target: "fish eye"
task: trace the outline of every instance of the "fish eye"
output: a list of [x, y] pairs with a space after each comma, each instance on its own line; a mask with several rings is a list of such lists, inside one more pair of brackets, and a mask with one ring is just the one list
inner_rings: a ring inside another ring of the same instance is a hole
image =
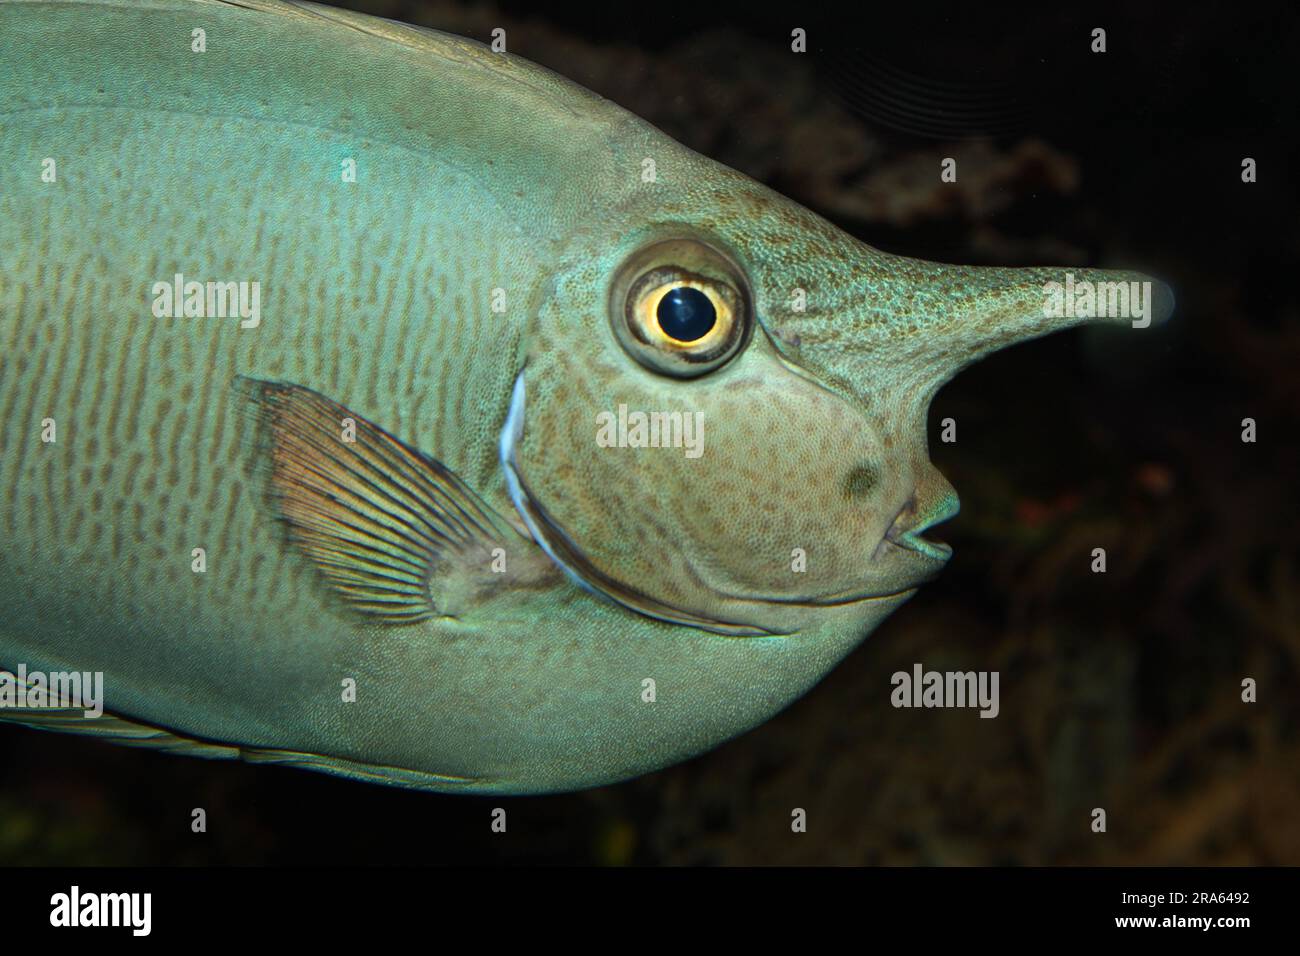
[[611, 304], [611, 318], [617, 338], [629, 355], [654, 372], [681, 378], [695, 377], [719, 369], [739, 352], [749, 337], [750, 319], [749, 297], [740, 270], [718, 251], [695, 239], [660, 241], [635, 253], [624, 265], [614, 285]]

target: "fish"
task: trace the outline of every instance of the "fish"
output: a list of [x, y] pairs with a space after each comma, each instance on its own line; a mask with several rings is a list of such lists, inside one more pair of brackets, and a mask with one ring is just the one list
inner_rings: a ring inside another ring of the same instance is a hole
[[999, 349], [1089, 321], [1141, 334], [1173, 311], [1170, 287], [1135, 271], [946, 265], [883, 253], [752, 179], [689, 150], [620, 107], [537, 65], [460, 37], [309, 3], [257, 0], [10, 0], [0, 4], [0, 153], [6, 173], [0, 212], [0, 720], [179, 754], [304, 768], [358, 780], [447, 793], [538, 794], [604, 786], [673, 765], [758, 726], [805, 694], [952, 558], [927, 532], [959, 511], [957, 493], [929, 460], [926, 418], [932, 396], [960, 370]]

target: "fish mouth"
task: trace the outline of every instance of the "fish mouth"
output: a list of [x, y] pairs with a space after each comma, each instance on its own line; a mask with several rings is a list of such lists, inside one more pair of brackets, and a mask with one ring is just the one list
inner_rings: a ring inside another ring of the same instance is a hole
[[955, 516], [960, 510], [959, 500], [955, 494], [948, 494], [942, 498], [924, 514], [917, 516], [917, 496], [914, 492], [899, 508], [876, 549], [875, 556], [878, 560], [889, 551], [890, 546], [915, 553], [936, 564], [935, 571], [951, 558], [953, 550], [947, 543], [923, 537], [923, 532]]

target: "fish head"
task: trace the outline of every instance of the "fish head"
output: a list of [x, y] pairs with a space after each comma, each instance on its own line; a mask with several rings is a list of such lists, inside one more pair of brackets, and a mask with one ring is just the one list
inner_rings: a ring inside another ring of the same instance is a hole
[[[960, 369], [992, 351], [1085, 320], [1051, 314], [1049, 284], [1063, 281], [1065, 270], [949, 266], [890, 255], [868, 246], [801, 206], [732, 171], [697, 157], [673, 182], [629, 193], [616, 216], [572, 242], [537, 311], [501, 445], [510, 493], [536, 539], [584, 586], [648, 615], [728, 635], [792, 634], [813, 626], [821, 615], [850, 613], [870, 627], [944, 567], [952, 549], [925, 536], [930, 527], [958, 513], [958, 495], [928, 458], [927, 411], [934, 393]], [[1147, 281], [1138, 275], [1076, 270], [1076, 281]], [[1160, 285], [1154, 310], [1168, 313], [1167, 291]]]

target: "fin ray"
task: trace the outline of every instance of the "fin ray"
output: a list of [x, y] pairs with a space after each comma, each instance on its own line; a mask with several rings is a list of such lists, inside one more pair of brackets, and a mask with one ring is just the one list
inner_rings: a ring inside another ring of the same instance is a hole
[[[486, 569], [493, 548], [524, 540], [448, 468], [329, 398], [301, 385], [241, 378], [257, 411], [260, 449], [269, 465], [269, 493], [276, 515], [286, 526], [290, 542], [313, 563], [332, 590], [358, 611], [391, 623], [407, 623], [435, 616], [453, 616], [451, 608], [440, 606], [436, 577]], [[344, 420], [350, 420], [354, 431], [344, 440]]]

